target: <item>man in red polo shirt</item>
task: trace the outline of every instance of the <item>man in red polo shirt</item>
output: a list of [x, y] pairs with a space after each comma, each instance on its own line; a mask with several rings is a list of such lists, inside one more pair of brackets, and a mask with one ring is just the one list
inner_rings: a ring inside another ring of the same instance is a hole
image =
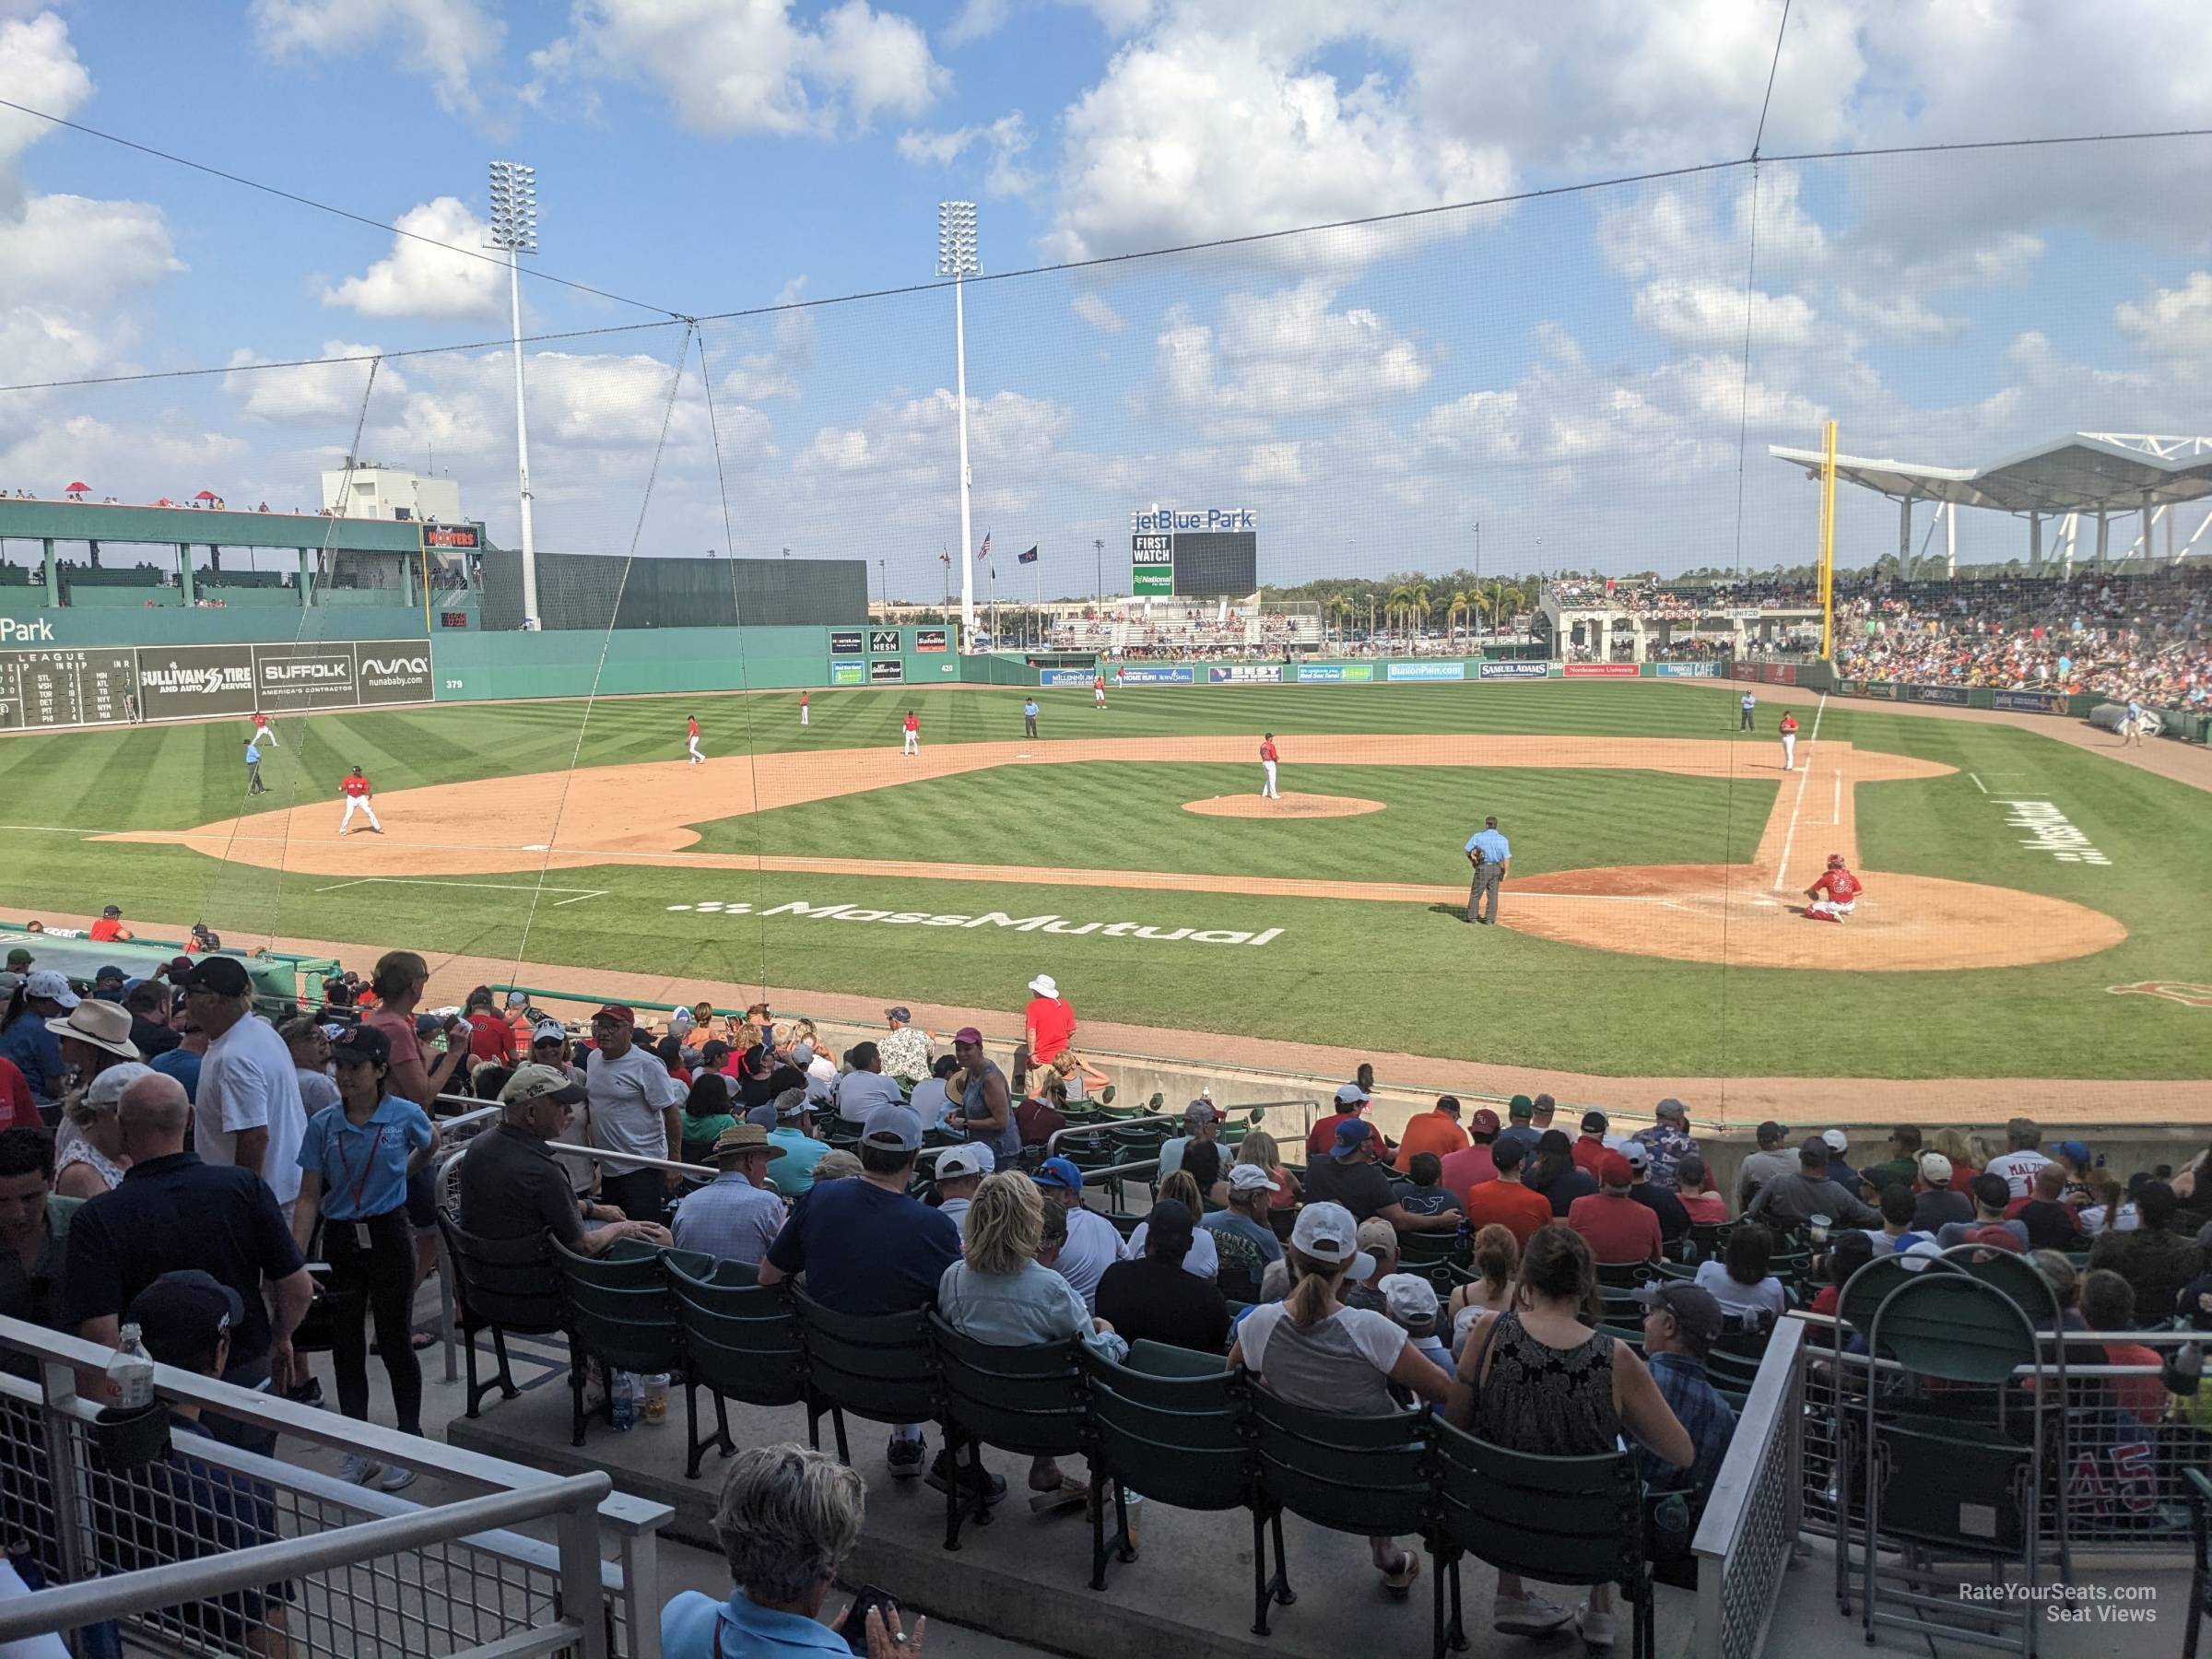
[[1500, 1124], [1494, 1111], [1484, 1107], [1474, 1113], [1471, 1120], [1472, 1144], [1442, 1157], [1440, 1182], [1461, 1201], [1463, 1211], [1467, 1194], [1474, 1187], [1495, 1181], [1499, 1174], [1493, 1153]]
[[1415, 1116], [1405, 1128], [1394, 1163], [1402, 1171], [1408, 1171], [1412, 1156], [1431, 1152], [1441, 1159], [1468, 1147], [1470, 1138], [1460, 1124], [1461, 1103], [1454, 1095], [1440, 1096], [1432, 1112]]
[[1660, 1260], [1664, 1238], [1656, 1214], [1630, 1196], [1635, 1177], [1628, 1159], [1619, 1153], [1606, 1152], [1595, 1172], [1601, 1187], [1599, 1193], [1575, 1199], [1569, 1208], [1568, 1223], [1590, 1243], [1595, 1260], [1602, 1265]]

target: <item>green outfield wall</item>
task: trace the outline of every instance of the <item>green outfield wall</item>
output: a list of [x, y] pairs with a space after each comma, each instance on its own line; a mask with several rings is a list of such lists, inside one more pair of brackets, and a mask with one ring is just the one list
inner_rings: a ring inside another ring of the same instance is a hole
[[957, 685], [974, 660], [952, 653], [948, 629], [911, 627], [842, 629], [784, 627], [440, 634], [434, 638], [435, 695], [440, 701], [579, 697], [593, 692], [611, 696], [813, 688]]

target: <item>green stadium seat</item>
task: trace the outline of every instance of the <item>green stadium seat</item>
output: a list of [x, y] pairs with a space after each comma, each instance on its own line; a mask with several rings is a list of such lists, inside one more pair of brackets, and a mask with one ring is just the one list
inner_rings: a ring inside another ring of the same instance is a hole
[[[1080, 1340], [1021, 1346], [994, 1346], [962, 1335], [934, 1312], [928, 1315], [929, 1336], [938, 1372], [949, 1457], [959, 1460], [951, 1434], [957, 1428], [976, 1485], [947, 1480], [946, 1550], [958, 1550], [962, 1520], [971, 1514], [980, 1525], [990, 1524], [989, 1503], [980, 1493], [982, 1444], [1030, 1457], [1073, 1455], [1089, 1451], [1090, 1437]], [[1096, 1512], [1103, 1494], [1094, 1487], [1088, 1503]]]
[[[658, 1248], [625, 1239], [598, 1257], [585, 1256], [553, 1241], [552, 1261], [566, 1307], [572, 1346], [583, 1355], [598, 1359], [608, 1374], [607, 1416], [613, 1421], [616, 1372], [641, 1374], [679, 1373], [685, 1364], [680, 1335]], [[575, 1406], [572, 1445], [584, 1444], [583, 1368], [571, 1365], [571, 1384]]]
[[[795, 1312], [782, 1288], [759, 1287], [755, 1269], [747, 1264], [671, 1250], [663, 1258], [674, 1300], [686, 1358], [684, 1381], [688, 1437], [687, 1478], [697, 1479], [706, 1447], [717, 1446], [724, 1458], [734, 1452], [725, 1409], [728, 1398], [764, 1407], [799, 1404], [806, 1398], [804, 1360]], [[714, 1435], [702, 1439], [699, 1431], [698, 1390], [704, 1385], [714, 1399], [717, 1427]]]

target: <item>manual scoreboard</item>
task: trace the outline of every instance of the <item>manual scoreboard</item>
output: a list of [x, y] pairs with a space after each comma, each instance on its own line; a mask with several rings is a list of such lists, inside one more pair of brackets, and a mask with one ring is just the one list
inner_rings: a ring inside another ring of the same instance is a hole
[[131, 649], [27, 651], [0, 653], [0, 730], [127, 722], [134, 716], [136, 685], [135, 653]]
[[1131, 594], [1140, 597], [1188, 596], [1204, 597], [1241, 596], [1257, 591], [1255, 516], [1249, 508], [1187, 511], [1156, 507], [1132, 513]]

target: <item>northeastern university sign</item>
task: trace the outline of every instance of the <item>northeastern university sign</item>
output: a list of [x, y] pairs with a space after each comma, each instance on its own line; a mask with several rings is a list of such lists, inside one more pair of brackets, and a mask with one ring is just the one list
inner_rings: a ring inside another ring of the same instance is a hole
[[1224, 946], [1266, 946], [1281, 936], [1285, 930], [1278, 927], [1259, 932], [1163, 927], [1129, 922], [1077, 922], [1053, 912], [1019, 918], [996, 911], [976, 915], [867, 909], [842, 903], [819, 904], [798, 900], [759, 909], [750, 903], [712, 901], [672, 904], [665, 907], [668, 912], [732, 916], [794, 917], [850, 923], [974, 929], [988, 927], [1022, 932], [1070, 935], [1096, 934], [1100, 936]]

